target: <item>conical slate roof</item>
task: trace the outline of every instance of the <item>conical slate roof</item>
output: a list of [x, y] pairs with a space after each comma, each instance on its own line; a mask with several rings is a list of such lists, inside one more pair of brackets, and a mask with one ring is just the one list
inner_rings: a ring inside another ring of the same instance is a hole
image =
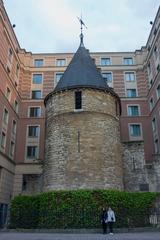
[[111, 92], [109, 93], [114, 96], [120, 100], [118, 96], [113, 90], [113, 89], [108, 86], [107, 83], [102, 76], [100, 72], [97, 68], [92, 58], [90, 57], [89, 52], [84, 46], [83, 41], [83, 33], [79, 36], [81, 37], [81, 41], [80, 45], [78, 49], [64, 73], [54, 90], [45, 97], [44, 103], [54, 94], [61, 91], [80, 88], [90, 88], [100, 90], [107, 92]]
[[83, 87], [101, 89], [107, 89], [109, 88], [106, 82], [101, 75], [89, 54], [89, 51], [82, 45], [81, 44], [74, 56], [66, 70], [57, 85], [54, 91], [59, 91], [67, 89], [71, 89], [79, 87]]

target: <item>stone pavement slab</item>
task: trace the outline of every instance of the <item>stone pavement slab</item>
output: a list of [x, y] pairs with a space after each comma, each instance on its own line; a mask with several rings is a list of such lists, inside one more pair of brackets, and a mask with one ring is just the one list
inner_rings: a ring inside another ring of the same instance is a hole
[[5, 233], [1, 232], [0, 235], [0, 240], [160, 240], [160, 232], [156, 232], [136, 233], [115, 233], [113, 236], [108, 234], [107, 235], [99, 234], [65, 234], [45, 233]]

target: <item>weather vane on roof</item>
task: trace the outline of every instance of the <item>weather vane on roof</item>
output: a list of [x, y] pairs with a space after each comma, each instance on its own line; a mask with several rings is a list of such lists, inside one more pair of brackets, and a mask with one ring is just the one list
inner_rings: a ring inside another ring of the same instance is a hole
[[87, 30], [87, 28], [85, 24], [82, 19], [82, 15], [81, 13], [81, 18], [77, 17], [81, 25], [81, 29], [80, 27], [81, 31], [80, 38], [81, 42], [80, 40], [80, 45], [83, 45], [83, 27], [84, 25]]

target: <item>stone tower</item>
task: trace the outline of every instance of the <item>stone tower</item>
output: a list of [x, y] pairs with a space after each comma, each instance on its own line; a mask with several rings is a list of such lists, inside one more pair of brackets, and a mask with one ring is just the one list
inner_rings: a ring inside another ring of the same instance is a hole
[[83, 43], [83, 35], [81, 34], [81, 40], [80, 45], [72, 60], [63, 75], [53, 92], [47, 95], [45, 99], [46, 113], [46, 136], [45, 151], [44, 174], [44, 191], [59, 189], [106, 189], [110, 188], [115, 189], [123, 189], [123, 184], [122, 180], [123, 176], [121, 154], [120, 131], [119, 126], [120, 104], [120, 100], [118, 96], [107, 84], [96, 67]]

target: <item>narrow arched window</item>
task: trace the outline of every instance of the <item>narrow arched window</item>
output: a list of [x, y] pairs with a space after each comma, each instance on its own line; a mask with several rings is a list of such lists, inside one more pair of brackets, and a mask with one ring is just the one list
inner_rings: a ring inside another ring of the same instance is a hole
[[75, 109], [82, 109], [82, 92], [80, 91], [76, 91], [75, 94]]

